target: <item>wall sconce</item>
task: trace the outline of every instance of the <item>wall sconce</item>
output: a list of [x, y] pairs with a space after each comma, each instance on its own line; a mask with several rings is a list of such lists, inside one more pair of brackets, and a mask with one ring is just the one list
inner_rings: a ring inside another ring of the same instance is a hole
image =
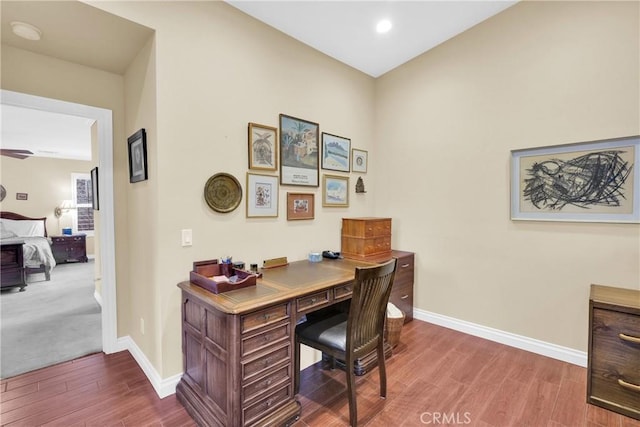
[[71, 200], [64, 200], [58, 208], [57, 206], [54, 210], [54, 214], [56, 218], [60, 218], [63, 214], [67, 213], [68, 211], [72, 209], [76, 209], [76, 207]]

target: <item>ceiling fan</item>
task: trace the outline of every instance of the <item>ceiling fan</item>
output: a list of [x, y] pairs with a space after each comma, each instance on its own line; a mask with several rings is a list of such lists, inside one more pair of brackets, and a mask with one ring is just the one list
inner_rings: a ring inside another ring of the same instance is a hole
[[34, 153], [28, 150], [20, 149], [0, 149], [0, 155], [6, 156], [18, 159], [24, 159], [34, 154]]

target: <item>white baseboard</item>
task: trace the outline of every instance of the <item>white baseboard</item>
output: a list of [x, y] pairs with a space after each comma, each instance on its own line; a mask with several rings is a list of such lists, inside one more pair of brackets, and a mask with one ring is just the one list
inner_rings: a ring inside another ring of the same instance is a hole
[[587, 353], [573, 349], [515, 334], [439, 314], [414, 308], [414, 318], [468, 334], [538, 354], [556, 359], [583, 367], [587, 367]]
[[147, 377], [156, 392], [161, 399], [172, 394], [175, 394], [176, 387], [182, 376], [182, 373], [177, 374], [163, 380], [146, 356], [141, 350], [130, 336], [118, 338], [117, 344], [119, 351], [128, 350], [132, 355]]
[[100, 294], [96, 291], [94, 291], [94, 297], [97, 302], [100, 306], [101, 308], [103, 305], [102, 298], [101, 294]]
[[[583, 367], [587, 367], [587, 353], [554, 344], [480, 325], [435, 313], [414, 308], [413, 314], [415, 319], [438, 325], [461, 332], [552, 358]], [[130, 336], [118, 338], [116, 351], [128, 350], [146, 375], [159, 397], [163, 398], [175, 393], [176, 387], [182, 376], [182, 372], [163, 380], [145, 355]]]

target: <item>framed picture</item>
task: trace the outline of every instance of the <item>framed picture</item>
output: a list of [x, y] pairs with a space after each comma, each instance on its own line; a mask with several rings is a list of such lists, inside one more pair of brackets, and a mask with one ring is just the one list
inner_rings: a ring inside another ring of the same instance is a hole
[[278, 217], [278, 202], [279, 198], [278, 189], [278, 176], [247, 173], [247, 197], [246, 216], [258, 218], [263, 217]]
[[346, 172], [350, 172], [350, 148], [351, 140], [347, 138], [342, 137], [323, 132], [322, 135], [322, 160], [321, 165], [322, 169]]
[[367, 171], [368, 156], [368, 152], [364, 150], [356, 149], [352, 149], [352, 164], [351, 171], [361, 173], [366, 173]]
[[609, 222], [640, 223], [640, 136], [632, 136], [612, 139], [536, 148], [511, 150], [511, 220], [518, 220]]
[[147, 158], [146, 139], [146, 133], [144, 127], [128, 138], [129, 169], [130, 177], [130, 184], [148, 179]]
[[278, 149], [277, 128], [267, 126], [249, 122], [248, 133], [249, 169], [266, 170], [277, 171], [277, 157]]
[[315, 195], [311, 193], [287, 193], [287, 220], [303, 220], [314, 219], [314, 210], [315, 208], [314, 203]]
[[92, 204], [93, 210], [99, 210], [99, 199], [98, 176], [98, 167], [96, 167], [91, 170], [91, 178], [92, 200]]
[[318, 147], [319, 133], [319, 124], [281, 114], [280, 115], [280, 183], [284, 185], [312, 186], [319, 187]]
[[349, 203], [349, 178], [345, 176], [328, 175], [326, 173], [323, 177], [323, 207], [348, 207]]
[[16, 200], [28, 200], [28, 193], [16, 193]]

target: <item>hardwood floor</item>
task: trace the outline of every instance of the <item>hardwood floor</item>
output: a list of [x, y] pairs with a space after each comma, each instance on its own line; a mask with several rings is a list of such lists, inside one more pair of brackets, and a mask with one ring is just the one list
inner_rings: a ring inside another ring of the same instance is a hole
[[[586, 369], [415, 320], [403, 327], [400, 344], [387, 362], [388, 387], [387, 399], [380, 400], [377, 368], [357, 380], [359, 425], [372, 427], [436, 425], [568, 427], [585, 426], [639, 427], [640, 422], [586, 403]], [[97, 354], [0, 381], [0, 426], [192, 426], [196, 425], [173, 395], [160, 400], [131, 355], [127, 351], [109, 355]], [[302, 405], [302, 417], [294, 427], [318, 426], [327, 427], [348, 425], [348, 409], [343, 371], [326, 369], [319, 363], [304, 370], [301, 375], [301, 391], [298, 397]]]

